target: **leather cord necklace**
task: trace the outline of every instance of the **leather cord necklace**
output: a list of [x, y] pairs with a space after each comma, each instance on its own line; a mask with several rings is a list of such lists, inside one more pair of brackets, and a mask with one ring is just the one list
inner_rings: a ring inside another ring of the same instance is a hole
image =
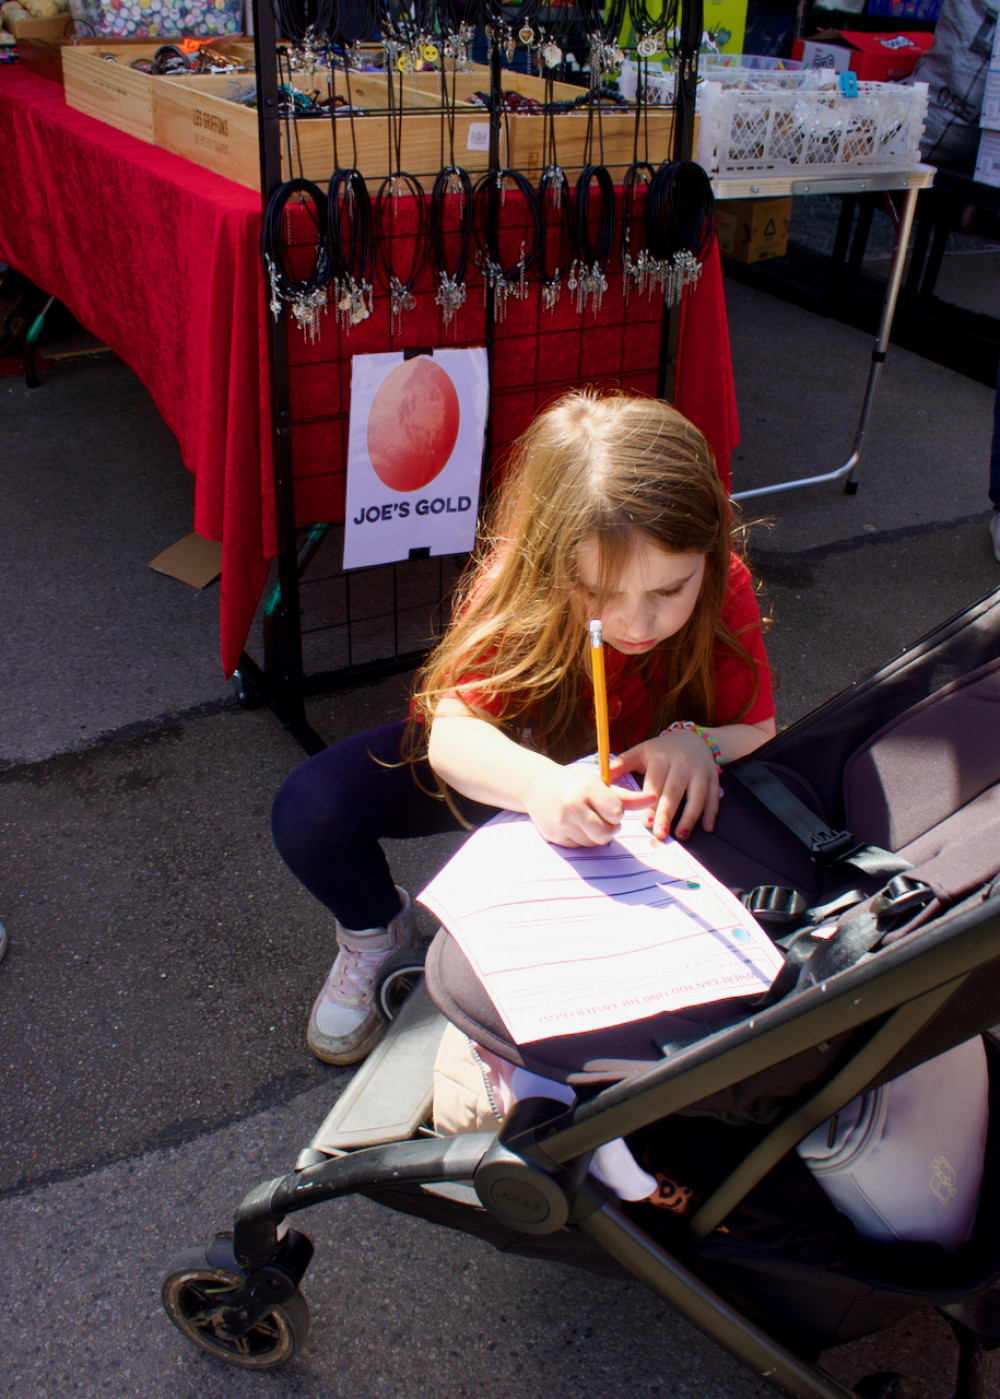
[[[427, 266], [428, 254], [428, 219], [426, 195], [418, 180], [407, 172], [397, 170], [382, 181], [376, 196], [374, 212], [376, 263], [390, 297], [390, 327], [392, 335], [399, 334], [403, 314], [414, 310], [417, 304], [415, 292]], [[416, 227], [409, 235], [413, 248], [409, 269], [404, 280], [395, 269], [393, 252], [399, 238], [393, 231], [397, 202], [404, 194], [411, 198], [416, 216]]]
[[[416, 308], [415, 290], [426, 268], [428, 252], [428, 223], [426, 195], [418, 179], [402, 169], [402, 92], [398, 108], [396, 104], [393, 72], [387, 75], [389, 100], [388, 127], [390, 174], [383, 179], [378, 189], [374, 205], [374, 236], [376, 265], [390, 296], [390, 332], [393, 336], [400, 331], [403, 314]], [[412, 200], [416, 218], [416, 227], [411, 234], [412, 252], [408, 274], [404, 280], [395, 269], [393, 255], [398, 238], [394, 231], [398, 201], [404, 194]], [[399, 74], [399, 82], [402, 89], [403, 75]]]
[[[538, 246], [537, 267], [542, 286], [541, 298], [544, 311], [553, 309], [560, 295], [562, 282], [578, 258], [577, 231], [572, 191], [565, 170], [555, 162], [554, 156], [543, 170], [539, 180], [537, 195], [541, 222]], [[550, 261], [550, 249], [554, 251]]]
[[[287, 307], [302, 333], [310, 342], [319, 337], [319, 313], [327, 304], [327, 287], [331, 271], [331, 255], [328, 237], [328, 214], [326, 197], [317, 185], [303, 178], [295, 178], [277, 187], [270, 199], [262, 221], [260, 245], [261, 258], [271, 291], [269, 307], [276, 323]], [[297, 196], [303, 204], [307, 199], [312, 206], [316, 237], [312, 268], [304, 278], [296, 279], [288, 268], [288, 241], [285, 232], [285, 211], [291, 200]]]
[[[595, 315], [599, 314], [602, 298], [608, 287], [606, 272], [613, 249], [615, 229], [615, 195], [613, 179], [606, 166], [592, 164], [584, 166], [577, 181], [574, 199], [576, 217], [578, 256], [576, 266], [566, 285], [576, 293], [577, 312], [582, 315], [589, 299]], [[591, 232], [591, 190], [595, 185], [599, 195], [598, 229], [594, 237]]]
[[[451, 328], [467, 297], [466, 278], [473, 238], [473, 189], [468, 171], [451, 163], [436, 175], [430, 198], [429, 221], [431, 256], [438, 283], [435, 300], [440, 310], [443, 326], [447, 331]], [[453, 259], [449, 261], [448, 242], [458, 245]], [[449, 214], [457, 214], [457, 220], [449, 218]]]
[[660, 288], [669, 307], [678, 304], [685, 290], [696, 285], [701, 275], [703, 261], [714, 239], [714, 196], [708, 174], [695, 161], [665, 162], [655, 172], [646, 196], [643, 214], [649, 261], [648, 275], [652, 284]]
[[329, 240], [333, 274], [334, 298], [338, 322], [343, 330], [348, 331], [370, 314], [371, 306], [374, 247], [374, 233], [372, 203], [363, 175], [356, 167], [335, 170], [330, 179], [327, 196]]
[[[542, 225], [540, 204], [534, 188], [520, 171], [505, 167], [487, 172], [478, 180], [473, 192], [475, 211], [474, 226], [488, 302], [491, 292], [493, 316], [496, 322], [503, 322], [508, 298], [523, 299], [527, 288], [527, 273], [538, 253]], [[518, 257], [512, 263], [505, 263], [501, 247], [501, 212], [507, 200], [508, 184], [512, 185], [520, 196], [529, 217], [528, 231], [529, 241], [521, 237]]]
[[[649, 265], [650, 256], [645, 240], [645, 231], [642, 212], [654, 174], [653, 166], [645, 161], [636, 160], [628, 168], [622, 181], [622, 225], [620, 245], [623, 297], [627, 306], [631, 290], [648, 291]], [[638, 239], [634, 234], [638, 229]]]

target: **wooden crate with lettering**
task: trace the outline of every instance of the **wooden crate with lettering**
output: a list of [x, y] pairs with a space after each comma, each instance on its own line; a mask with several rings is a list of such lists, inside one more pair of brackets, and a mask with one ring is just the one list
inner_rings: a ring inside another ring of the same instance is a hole
[[[169, 40], [143, 39], [113, 41], [98, 39], [75, 40], [61, 49], [63, 82], [68, 105], [144, 141], [155, 143], [153, 112], [153, 84], [176, 81], [176, 77], [157, 77], [130, 66], [134, 61], [151, 58]], [[216, 41], [212, 47], [245, 61], [249, 46], [249, 62], [253, 61], [253, 42], [234, 40]]]

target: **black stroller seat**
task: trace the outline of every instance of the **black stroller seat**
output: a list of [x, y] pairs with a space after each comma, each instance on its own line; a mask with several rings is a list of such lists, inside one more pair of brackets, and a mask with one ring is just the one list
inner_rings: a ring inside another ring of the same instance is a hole
[[[689, 842], [695, 856], [732, 887], [792, 890], [798, 898], [769, 898], [788, 957], [778, 994], [713, 1010], [517, 1048], [449, 935], [434, 940], [427, 974], [290, 1172], [251, 1191], [236, 1212], [233, 1232], [173, 1260], [163, 1286], [164, 1307], [189, 1339], [224, 1361], [264, 1370], [287, 1362], [303, 1340], [308, 1318], [298, 1289], [313, 1249], [303, 1234], [278, 1230], [288, 1215], [353, 1192], [514, 1251], [638, 1278], [779, 1392], [814, 1399], [895, 1392], [890, 1384], [850, 1391], [818, 1366], [820, 1352], [930, 1306], [947, 1315], [961, 1344], [958, 1389], [964, 1399], [980, 1394], [980, 1354], [1000, 1341], [1000, 1218], [992, 1190], [983, 1190], [973, 1237], [949, 1254], [934, 1244], [868, 1244], [830, 1204], [794, 1147], [862, 1094], [977, 1036], [987, 1040], [991, 1106], [1000, 1091], [1000, 1057], [989, 1033], [1000, 1012], [1000, 591], [781, 734], [750, 760], [727, 769], [723, 812], [713, 837], [700, 833]], [[499, 1132], [440, 1137], [430, 1126], [431, 1066], [448, 1019], [494, 1052], [576, 1088], [576, 1106], [537, 1097], [517, 1103]], [[618, 1136], [638, 1150], [679, 1149], [702, 1171], [699, 1204], [683, 1219], [617, 1201], [587, 1172], [591, 1153]], [[816, 938], [804, 910], [819, 907], [840, 923], [835, 937]], [[985, 1179], [991, 1179], [1000, 1153], [1000, 1128], [990, 1126]]]

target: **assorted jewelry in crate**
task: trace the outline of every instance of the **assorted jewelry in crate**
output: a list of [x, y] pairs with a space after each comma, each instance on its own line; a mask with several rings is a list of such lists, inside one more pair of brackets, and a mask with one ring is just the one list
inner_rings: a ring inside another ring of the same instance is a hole
[[[448, 0], [425, 0], [403, 8], [399, 0], [372, 0], [371, 9], [349, 8], [353, 32], [344, 30], [346, 7], [324, 0], [306, 27], [293, 0], [272, 0], [283, 35], [289, 42], [279, 62], [279, 91], [289, 152], [295, 169], [298, 121], [322, 116], [332, 120], [334, 165], [326, 193], [299, 174], [274, 190], [262, 225], [261, 254], [275, 320], [288, 313], [305, 336], [314, 340], [331, 309], [344, 335], [371, 313], [376, 295], [387, 295], [394, 334], [424, 285], [433, 295], [444, 331], [454, 333], [472, 279], [479, 278], [492, 320], [502, 322], [509, 301], [522, 299], [538, 288], [543, 310], [553, 310], [565, 285], [577, 314], [599, 314], [614, 258], [620, 263], [623, 295], [659, 296], [671, 307], [696, 283], [715, 228], [710, 180], [693, 162], [649, 162], [642, 103], [626, 103], [612, 82], [627, 54], [642, 71], [654, 56], [669, 53], [677, 35], [677, 0], [578, 0], [558, 7], [531, 0], [511, 8], [496, 0], [475, 0], [459, 9]], [[373, 198], [356, 158], [342, 163], [338, 148], [348, 138], [342, 122], [352, 122], [351, 76], [372, 53], [360, 43], [377, 29], [382, 41], [381, 68], [387, 81], [389, 169]], [[402, 168], [400, 132], [405, 121], [403, 84], [407, 76], [428, 68], [440, 72], [443, 164], [427, 192], [418, 177]], [[491, 169], [473, 179], [455, 151], [455, 74], [472, 71], [476, 45], [489, 58], [490, 91], [475, 94], [491, 114]], [[537, 182], [500, 161], [496, 132], [511, 114], [544, 123], [543, 168]], [[603, 158], [602, 113], [609, 105], [635, 112], [634, 156], [619, 189]], [[585, 163], [573, 183], [558, 161], [559, 116], [566, 111], [587, 113]], [[552, 99], [555, 75], [581, 37], [589, 63], [589, 83], [573, 101]], [[544, 100], [497, 88], [497, 75], [521, 48], [527, 51], [525, 67], [543, 78]], [[288, 215], [296, 204], [306, 210], [314, 235], [310, 248]], [[408, 240], [394, 237], [397, 201], [408, 201]], [[304, 70], [316, 81], [311, 94], [292, 78]], [[403, 247], [407, 266], [395, 265]]]

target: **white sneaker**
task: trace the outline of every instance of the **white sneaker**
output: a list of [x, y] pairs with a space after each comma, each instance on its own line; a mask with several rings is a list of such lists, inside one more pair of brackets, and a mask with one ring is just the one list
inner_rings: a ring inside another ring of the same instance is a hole
[[992, 516], [989, 525], [989, 531], [993, 547], [994, 556], [999, 563], [1000, 561], [1000, 512], [995, 511]]
[[386, 927], [354, 931], [337, 924], [338, 954], [312, 1009], [307, 1032], [307, 1043], [314, 1055], [324, 1062], [334, 1064], [350, 1064], [364, 1058], [379, 1040], [387, 1023], [373, 1000], [374, 985], [378, 970], [385, 958], [398, 948], [412, 946], [419, 938], [412, 901], [408, 893], [397, 887], [401, 903], [400, 913]]

